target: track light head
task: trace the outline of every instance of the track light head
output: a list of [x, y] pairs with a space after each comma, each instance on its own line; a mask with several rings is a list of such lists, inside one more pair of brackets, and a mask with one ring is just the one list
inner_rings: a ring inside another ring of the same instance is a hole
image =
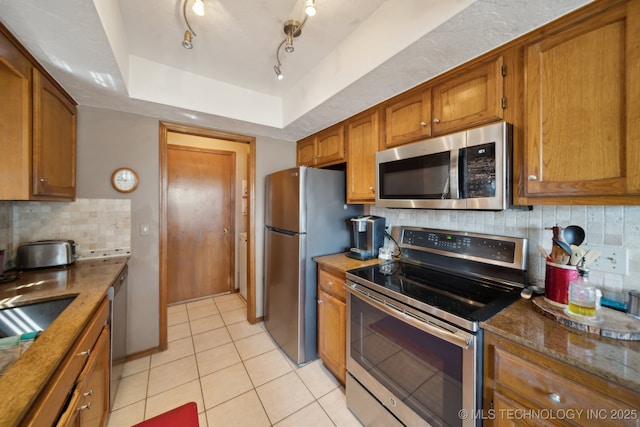
[[284, 76], [283, 75], [281, 71], [279, 66], [278, 65], [274, 65], [274, 70], [276, 74], [278, 80], [282, 80]]
[[193, 48], [192, 41], [192, 33], [188, 30], [186, 30], [184, 36], [184, 38], [182, 42], [182, 46], [187, 49], [191, 49]]

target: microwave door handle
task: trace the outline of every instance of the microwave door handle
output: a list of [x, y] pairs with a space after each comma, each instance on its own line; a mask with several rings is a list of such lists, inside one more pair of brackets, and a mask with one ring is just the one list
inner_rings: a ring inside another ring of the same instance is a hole
[[[460, 199], [460, 192], [458, 184], [459, 182], [459, 149], [454, 149], [450, 151], [450, 161], [448, 182], [450, 191], [450, 199]], [[446, 194], [446, 187], [444, 190], [444, 194]]]

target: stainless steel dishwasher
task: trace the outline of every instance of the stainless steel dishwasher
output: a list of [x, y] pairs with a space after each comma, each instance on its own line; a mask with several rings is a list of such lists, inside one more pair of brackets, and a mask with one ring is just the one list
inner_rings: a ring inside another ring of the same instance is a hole
[[111, 328], [111, 359], [110, 382], [110, 407], [112, 410], [122, 374], [127, 353], [127, 300], [128, 266], [125, 266], [121, 274], [114, 282], [109, 290], [111, 301], [111, 316], [110, 320]]

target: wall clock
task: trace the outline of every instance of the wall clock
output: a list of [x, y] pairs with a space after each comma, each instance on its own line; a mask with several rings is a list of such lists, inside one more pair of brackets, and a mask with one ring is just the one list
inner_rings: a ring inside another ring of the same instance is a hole
[[137, 187], [139, 183], [139, 178], [137, 174], [134, 170], [130, 168], [123, 167], [115, 170], [111, 177], [111, 182], [113, 187], [118, 191], [124, 193], [129, 193], [134, 191]]

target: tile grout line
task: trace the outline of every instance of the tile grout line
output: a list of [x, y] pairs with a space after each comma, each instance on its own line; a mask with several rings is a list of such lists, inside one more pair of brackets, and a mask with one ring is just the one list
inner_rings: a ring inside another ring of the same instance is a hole
[[[264, 355], [273, 350], [266, 351], [255, 355], [247, 359], [243, 359], [237, 346], [236, 342], [259, 334], [264, 333], [275, 346], [275, 348], [284, 359], [291, 369], [291, 371], [272, 379], [259, 386], [263, 386], [287, 375], [292, 371], [310, 394], [312, 399], [309, 403], [284, 417], [280, 422], [300, 412], [315, 402], [326, 416], [333, 426], [337, 425], [325, 407], [320, 403], [320, 399], [335, 391], [339, 386], [333, 388], [317, 398], [298, 371], [305, 367], [299, 367], [291, 362], [287, 356], [277, 344], [273, 340], [265, 329], [250, 334], [246, 336], [242, 336], [236, 339], [231, 333], [229, 326], [237, 323], [241, 323], [241, 320], [230, 324], [226, 323], [219, 306], [215, 299], [211, 299], [218, 313], [221, 317], [224, 328], [240, 358], [245, 373], [250, 381], [252, 388], [239, 395], [219, 403], [210, 409], [210, 410], [224, 403], [232, 400], [242, 395], [253, 391], [258, 398], [263, 411], [271, 426], [275, 425], [271, 419], [257, 390], [258, 387], [249, 373], [246, 362], [253, 359]], [[201, 398], [203, 403], [202, 413], [208, 425], [209, 423], [206, 405], [204, 398], [204, 391], [202, 381], [201, 369], [198, 363], [197, 354], [193, 330], [191, 326], [191, 321], [196, 319], [191, 319], [191, 315], [185, 302], [186, 321], [177, 323], [171, 326], [178, 325], [184, 323], [188, 323], [189, 336], [193, 352], [192, 354], [195, 360]], [[147, 379], [146, 394], [144, 400], [144, 419], [146, 419], [149, 395], [150, 377], [152, 366], [150, 357], [147, 372]], [[219, 328], [213, 328], [212, 330], [198, 332], [202, 334]], [[242, 303], [242, 308], [246, 311], [246, 304]], [[173, 362], [173, 360], [157, 366], [157, 368], [167, 363]], [[226, 311], [231, 311], [236, 309], [230, 309]], [[315, 360], [308, 364], [316, 362]], [[183, 359], [182, 357], [175, 360]], [[132, 402], [129, 406], [136, 402]], [[127, 406], [118, 409], [123, 409]]]

